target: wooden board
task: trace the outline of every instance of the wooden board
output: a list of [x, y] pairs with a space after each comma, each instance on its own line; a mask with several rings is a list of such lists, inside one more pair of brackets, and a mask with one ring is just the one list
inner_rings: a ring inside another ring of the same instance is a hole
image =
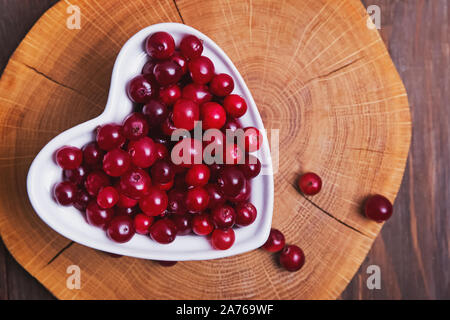
[[[402, 178], [410, 141], [411, 125], [407, 97], [400, 79], [377, 32], [367, 28], [365, 10], [359, 1], [318, 0], [264, 1], [132, 1], [126, 2], [70, 1], [80, 7], [82, 14], [82, 30], [70, 30], [66, 28], [68, 2], [60, 2], [46, 13], [36, 24], [13, 55], [0, 81], [0, 130], [2, 137], [0, 158], [0, 232], [7, 247], [16, 259], [57, 297], [65, 299], [101, 298], [131, 299], [272, 298], [295, 299], [336, 298], [349, 282], [363, 260], [381, 226], [366, 219], [359, 213], [362, 199], [373, 192], [382, 193], [394, 200]], [[43, 145], [59, 132], [100, 114], [106, 102], [112, 65], [121, 46], [130, 36], [145, 26], [164, 21], [184, 22], [209, 35], [227, 52], [242, 74], [253, 94], [267, 128], [280, 129], [280, 153], [279, 170], [275, 177], [274, 226], [286, 232], [289, 242], [299, 244], [305, 251], [308, 261], [300, 273], [286, 273], [277, 267], [272, 255], [259, 250], [235, 257], [213, 261], [183, 262], [172, 268], [163, 268], [152, 262], [129, 258], [114, 259], [100, 252], [75, 244], [53, 232], [35, 215], [26, 198], [25, 180], [29, 164]], [[297, 176], [306, 169], [318, 172], [325, 182], [323, 192], [310, 199], [305, 199], [295, 190], [294, 183]], [[66, 289], [66, 268], [74, 263], [82, 269], [82, 290]]]

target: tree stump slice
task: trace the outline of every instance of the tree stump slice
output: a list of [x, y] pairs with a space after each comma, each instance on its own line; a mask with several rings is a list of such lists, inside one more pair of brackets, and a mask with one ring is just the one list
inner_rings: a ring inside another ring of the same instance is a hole
[[[0, 130], [2, 138], [0, 149], [0, 232], [6, 245], [16, 260], [59, 299], [334, 299], [338, 297], [360, 266], [382, 226], [363, 217], [360, 204], [369, 194], [380, 193], [394, 201], [402, 179], [411, 137], [411, 120], [406, 92], [378, 32], [367, 27], [367, 13], [359, 0], [290, 0], [280, 1], [246, 0], [181, 0], [125, 1], [74, 0], [58, 2], [38, 21], [12, 56], [0, 81]], [[306, 264], [300, 272], [290, 274], [278, 267], [274, 255], [260, 250], [229, 258], [209, 261], [182, 262], [171, 268], [165, 268], [154, 262], [126, 257], [118, 259], [72, 242], [53, 231], [34, 213], [26, 194], [26, 175], [31, 162], [40, 149], [59, 132], [99, 115], [106, 103], [112, 69], [117, 54], [128, 38], [147, 25], [169, 21], [186, 23], [211, 37], [233, 60], [251, 90], [267, 129], [279, 129], [279, 156], [274, 163], [279, 167], [275, 177], [275, 200], [273, 226], [285, 232], [288, 242], [297, 244], [305, 250]], [[323, 192], [311, 198], [302, 197], [295, 187], [296, 178], [304, 171], [314, 171], [323, 178]], [[81, 290], [71, 290], [66, 287], [67, 269], [71, 264], [81, 267]], [[66, 28], [69, 4], [78, 5], [82, 14], [80, 31]]]

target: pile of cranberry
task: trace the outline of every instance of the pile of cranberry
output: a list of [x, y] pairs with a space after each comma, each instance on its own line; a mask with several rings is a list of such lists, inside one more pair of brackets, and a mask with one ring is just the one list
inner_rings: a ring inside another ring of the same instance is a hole
[[[157, 32], [147, 38], [145, 46], [150, 59], [143, 68], [142, 73], [129, 81], [126, 90], [129, 97], [135, 105], [135, 112], [129, 115], [122, 124], [112, 123], [103, 125], [96, 130], [96, 140], [87, 144], [81, 149], [70, 146], [61, 147], [56, 153], [56, 162], [63, 170], [63, 181], [56, 184], [53, 190], [53, 195], [58, 204], [66, 206], [72, 205], [84, 213], [88, 224], [104, 229], [111, 240], [120, 243], [128, 242], [136, 233], [149, 236], [158, 243], [165, 244], [173, 242], [177, 235], [195, 234], [201, 236], [210, 235], [212, 247], [221, 250], [229, 249], [235, 241], [234, 226], [244, 227], [254, 223], [258, 210], [249, 201], [251, 190], [250, 180], [260, 173], [261, 163], [252, 153], [261, 148], [262, 134], [254, 127], [242, 128], [238, 119], [247, 112], [247, 102], [239, 95], [231, 94], [234, 88], [233, 78], [227, 74], [216, 74], [213, 62], [207, 56], [202, 56], [203, 42], [193, 35], [185, 36], [176, 50], [173, 37], [165, 32]], [[192, 134], [198, 123], [201, 122], [202, 130], [215, 129], [219, 132], [206, 142], [185, 135], [174, 141], [172, 134], [178, 128]], [[223, 153], [223, 163], [216, 162], [207, 164], [203, 161], [203, 151], [211, 144]], [[240, 129], [244, 134], [243, 144], [228, 140], [228, 133]], [[173, 150], [181, 150], [181, 162], [174, 163]]]

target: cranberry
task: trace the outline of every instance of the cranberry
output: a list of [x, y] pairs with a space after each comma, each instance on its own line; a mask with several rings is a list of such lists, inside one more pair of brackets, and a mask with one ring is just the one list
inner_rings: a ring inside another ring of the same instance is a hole
[[97, 195], [101, 188], [108, 186], [111, 184], [110, 178], [103, 172], [101, 171], [93, 171], [87, 176], [85, 181], [84, 184], [86, 191], [92, 196], [97, 196]]
[[190, 100], [200, 105], [204, 103], [209, 102], [212, 100], [212, 96], [210, 92], [208, 91], [208, 87], [205, 85], [193, 83], [190, 83], [185, 86], [182, 90], [182, 98]]
[[214, 75], [215, 70], [214, 65], [210, 59], [204, 56], [200, 56], [190, 61], [189, 65], [189, 69], [192, 80], [196, 83], [201, 84], [206, 84], [211, 81]]
[[185, 201], [187, 209], [191, 212], [200, 212], [204, 210], [208, 207], [209, 199], [209, 194], [204, 188], [200, 187], [196, 187], [188, 190], [186, 196]]
[[186, 58], [181, 54], [177, 51], [172, 55], [173, 56], [169, 59], [179, 65], [181, 69], [182, 75], [184, 75], [187, 73], [188, 69], [188, 62]]
[[141, 213], [137, 214], [134, 218], [134, 227], [137, 233], [144, 235], [148, 234], [149, 232], [150, 226], [152, 225], [154, 218]]
[[222, 129], [225, 133], [227, 137], [228, 140], [230, 140], [229, 137], [230, 134], [234, 134], [237, 130], [242, 128], [242, 127], [239, 121], [233, 118], [228, 118], [225, 124]]
[[114, 215], [114, 211], [112, 208], [104, 209], [97, 205], [96, 201], [91, 201], [88, 205], [86, 211], [86, 216], [87, 222], [91, 225], [101, 228], [105, 228], [107, 224], [111, 221]]
[[59, 166], [63, 169], [72, 170], [78, 168], [82, 163], [83, 159], [83, 155], [82, 151], [78, 148], [69, 146], [65, 146], [60, 148], [56, 151], [56, 161]]
[[168, 151], [165, 145], [164, 145], [160, 143], [155, 143], [156, 153], [157, 155], [157, 159], [164, 159], [168, 158]]
[[196, 164], [189, 169], [186, 174], [185, 180], [187, 185], [196, 187], [205, 185], [208, 183], [210, 176], [210, 171], [208, 167], [206, 165], [202, 164]]
[[63, 172], [64, 178], [69, 181], [77, 185], [79, 185], [83, 183], [85, 178], [87, 174], [87, 171], [84, 166], [79, 166], [78, 168], [74, 169], [65, 169]]
[[138, 206], [134, 206], [134, 207], [123, 208], [117, 207], [115, 209], [116, 216], [127, 216], [132, 217], [136, 215], [136, 214], [140, 212], [140, 210]]
[[194, 233], [198, 235], [203, 236], [210, 234], [214, 229], [214, 225], [212, 220], [209, 214], [202, 213], [202, 214], [195, 215], [192, 220], [192, 229]]
[[208, 208], [212, 209], [218, 206], [219, 206], [223, 205], [226, 201], [225, 197], [220, 189], [217, 185], [213, 184], [208, 184], [204, 187], [207, 192], [208, 192], [209, 196], [209, 201]]
[[285, 244], [285, 238], [283, 234], [277, 229], [272, 228], [269, 235], [268, 239], [262, 247], [264, 249], [270, 252], [276, 252], [280, 251], [284, 248]]
[[200, 109], [200, 114], [202, 122], [203, 127], [205, 130], [213, 128], [215, 129], [219, 129], [223, 127], [226, 121], [226, 115], [225, 111], [221, 105], [217, 103], [213, 102], [209, 102], [203, 104]]
[[203, 46], [202, 41], [195, 36], [193, 35], [186, 35], [182, 40], [180, 44], [180, 48], [181, 52], [186, 58], [191, 59], [195, 58], [200, 57], [203, 51]]
[[171, 219], [175, 224], [177, 228], [177, 235], [186, 235], [191, 233], [192, 229], [191, 225], [192, 215], [188, 214], [184, 214], [186, 215], [176, 215], [171, 218]]
[[167, 208], [169, 212], [178, 215], [182, 215], [186, 213], [187, 209], [185, 203], [185, 194], [183, 191], [176, 189], [172, 189], [168, 194], [168, 208]]
[[140, 113], [131, 113], [125, 120], [123, 124], [123, 134], [127, 139], [132, 140], [137, 140], [147, 135], [149, 130], [149, 125], [144, 115]]
[[322, 180], [317, 174], [310, 172], [301, 176], [298, 181], [298, 186], [301, 192], [305, 194], [306, 195], [314, 195], [320, 192], [322, 185]]
[[149, 193], [149, 190], [151, 186], [151, 180], [148, 174], [143, 169], [133, 168], [126, 173], [120, 178], [119, 187], [121, 193], [128, 197], [139, 200]]
[[254, 152], [258, 150], [259, 150], [263, 140], [263, 136], [262, 135], [257, 128], [252, 127], [248, 127], [244, 129], [245, 145], [245, 151], [248, 152]]
[[175, 84], [160, 89], [159, 97], [163, 103], [169, 106], [173, 105], [175, 102], [181, 98], [181, 90], [179, 86]]
[[165, 192], [160, 190], [155, 187], [150, 187], [147, 195], [139, 201], [139, 206], [144, 213], [149, 216], [158, 216], [162, 214], [167, 208], [168, 204], [168, 198]]
[[194, 128], [194, 122], [199, 120], [199, 109], [198, 105], [194, 102], [189, 100], [183, 99], [179, 99], [175, 104], [173, 108], [173, 122], [176, 127], [185, 129], [189, 131]]
[[175, 223], [168, 218], [164, 218], [155, 222], [150, 228], [149, 232], [152, 239], [157, 242], [163, 244], [167, 244], [172, 242], [175, 240], [177, 233], [177, 229]]
[[140, 75], [135, 77], [128, 82], [127, 87], [127, 93], [130, 99], [135, 103], [139, 103], [143, 104], [148, 102], [151, 98], [157, 97], [158, 91], [158, 87], [153, 78], [153, 74], [147, 74], [145, 75]]
[[246, 180], [242, 172], [238, 169], [232, 166], [227, 166], [222, 169], [220, 173], [217, 181], [219, 186], [225, 195], [231, 197], [237, 196], [244, 186]]
[[229, 164], [243, 164], [244, 162], [244, 155], [242, 150], [239, 146], [239, 145], [232, 143], [226, 143], [224, 150], [223, 159], [224, 163]]
[[87, 206], [91, 199], [90, 195], [84, 189], [80, 189], [78, 190], [73, 203], [73, 206], [77, 209], [84, 212], [86, 210]]
[[159, 160], [155, 162], [150, 171], [152, 180], [155, 183], [167, 183], [173, 180], [174, 176], [174, 171], [172, 167], [171, 163], [166, 160]]
[[159, 264], [164, 267], [169, 267], [173, 266], [177, 264], [177, 261], [158, 261]]
[[213, 77], [210, 84], [210, 89], [213, 94], [220, 97], [224, 97], [227, 96], [233, 91], [234, 87], [234, 82], [231, 76], [227, 74], [221, 73], [223, 74], [218, 74]]
[[151, 100], [146, 104], [144, 106], [142, 112], [147, 118], [148, 123], [151, 127], [155, 127], [158, 126], [163, 123], [166, 118], [167, 118], [168, 114], [169, 113], [167, 108], [164, 104], [157, 100]]
[[392, 215], [393, 211], [393, 207], [390, 201], [385, 197], [381, 195], [373, 195], [366, 200], [364, 210], [365, 214], [368, 218], [380, 223], [389, 219]]
[[234, 209], [230, 206], [228, 205], [220, 205], [222, 206], [217, 206], [212, 210], [211, 215], [213, 221], [217, 229], [218, 228], [224, 229], [233, 227], [234, 224], [236, 219], [236, 213]]
[[[161, 130], [163, 134], [167, 137], [170, 137], [172, 134], [177, 128], [174, 124], [173, 119], [173, 112], [170, 112], [167, 117], [163, 122], [161, 126]], [[168, 143], [164, 144], [167, 145]]]
[[228, 196], [227, 199], [229, 201], [236, 204], [237, 203], [245, 202], [249, 200], [251, 195], [251, 186], [250, 182], [246, 180], [242, 188], [236, 196]]
[[247, 106], [246, 102], [241, 96], [234, 94], [227, 96], [224, 100], [224, 101], [223, 105], [227, 113], [231, 116], [235, 118], [239, 118], [245, 114], [247, 110]]
[[118, 243], [124, 243], [129, 241], [133, 237], [135, 233], [135, 229], [133, 221], [130, 217], [126, 216], [117, 216], [112, 219], [107, 228], [107, 234], [110, 239]]
[[168, 191], [169, 190], [173, 187], [174, 183], [174, 182], [173, 178], [172, 180], [166, 183], [154, 183], [154, 186], [160, 190], [164, 191]]
[[115, 188], [110, 186], [108, 187], [102, 188], [99, 192], [97, 196], [97, 203], [100, 207], [105, 209], [110, 208], [112, 208], [119, 200], [119, 194]]
[[179, 164], [184, 167], [190, 167], [195, 164], [199, 164], [202, 163], [202, 159], [203, 145], [201, 141], [195, 139], [189, 138], [185, 138], [176, 144], [173, 149], [171, 155], [172, 160], [175, 164]]
[[119, 199], [116, 205], [120, 208], [131, 208], [137, 205], [138, 203], [138, 201], [129, 197], [125, 196], [125, 195], [120, 193], [119, 195]]
[[298, 246], [292, 245], [287, 245], [281, 252], [279, 258], [280, 264], [287, 270], [291, 272], [297, 271], [301, 269], [301, 268], [304, 264], [305, 260], [305, 256], [303, 252]]
[[115, 124], [107, 124], [100, 127], [97, 132], [97, 142], [100, 148], [107, 151], [117, 148], [121, 147], [125, 142], [125, 138], [122, 130], [122, 126]]
[[166, 59], [172, 56], [175, 50], [175, 42], [173, 38], [169, 33], [165, 32], [156, 32], [150, 36], [146, 39], [145, 48], [147, 53], [151, 58], [158, 59]]
[[235, 233], [233, 229], [229, 228], [229, 229], [222, 230], [224, 229], [216, 229], [212, 234], [211, 239], [211, 243], [214, 249], [219, 250], [226, 250], [228, 249], [234, 244], [235, 240]]
[[147, 168], [154, 164], [158, 157], [157, 149], [156, 145], [150, 137], [144, 137], [136, 141], [131, 141], [128, 145], [127, 149], [129, 156], [130, 154], [132, 164], [140, 168]]
[[153, 70], [156, 63], [154, 61], [150, 60], [144, 64], [144, 65], [141, 72], [144, 75], [153, 75]]
[[170, 61], [164, 61], [157, 64], [156, 65], [153, 71], [153, 74], [157, 82], [162, 86], [166, 86], [174, 84], [179, 81], [182, 75], [182, 71], [180, 66], [176, 62]]
[[240, 164], [238, 167], [243, 173], [246, 179], [252, 179], [259, 175], [259, 174], [261, 170], [261, 163], [259, 159], [253, 155], [247, 154], [245, 158], [245, 160], [244, 164]]
[[252, 204], [248, 202], [244, 203], [241, 203], [237, 205], [236, 205], [235, 209], [236, 213], [236, 223], [238, 226], [242, 226], [242, 227], [250, 225], [256, 220], [257, 215], [257, 211], [256, 207]]
[[125, 151], [121, 149], [114, 149], [106, 153], [103, 160], [103, 170], [109, 175], [113, 177], [118, 177], [124, 174], [129, 169], [131, 164], [131, 160], [129, 154]]
[[66, 206], [72, 205], [75, 201], [78, 190], [77, 186], [73, 183], [68, 181], [64, 181], [59, 183], [55, 185], [53, 191], [53, 195], [57, 203], [61, 205]]
[[83, 152], [83, 160], [84, 164], [88, 166], [90, 168], [97, 168], [97, 169], [101, 167], [104, 154], [104, 151], [100, 148], [96, 142], [90, 142], [84, 146], [82, 150]]

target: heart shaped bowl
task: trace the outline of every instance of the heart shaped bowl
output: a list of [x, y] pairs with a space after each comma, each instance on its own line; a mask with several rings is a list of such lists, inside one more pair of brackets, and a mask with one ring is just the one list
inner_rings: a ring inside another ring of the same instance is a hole
[[[63, 132], [53, 139], [41, 150], [32, 163], [28, 173], [27, 182], [28, 195], [33, 207], [42, 220], [63, 236], [83, 245], [107, 252], [146, 259], [172, 261], [195, 260], [205, 260], [237, 255], [257, 248], [264, 244], [270, 232], [273, 209], [273, 200], [274, 192], [272, 164], [267, 137], [264, 127], [253, 98], [242, 77], [228, 56], [207, 36], [188, 26], [176, 23], [163, 23], [150, 26], [140, 31], [127, 41], [121, 50], [114, 65], [107, 104], [103, 113], [97, 117]], [[229, 250], [213, 250], [207, 238], [194, 235], [178, 236], [173, 243], [165, 245], [157, 243], [146, 236], [136, 234], [129, 242], [122, 244], [116, 243], [107, 238], [105, 231], [87, 224], [83, 214], [73, 207], [64, 207], [57, 204], [52, 197], [52, 187], [62, 179], [62, 171], [54, 161], [55, 151], [63, 145], [72, 145], [80, 148], [89, 142], [95, 140], [94, 132], [98, 126], [108, 123], [122, 123], [123, 119], [133, 111], [133, 105], [126, 93], [126, 85], [129, 80], [139, 74], [148, 57], [144, 49], [145, 38], [157, 31], [166, 31], [173, 36], [178, 47], [183, 35], [192, 34], [203, 40], [204, 54], [212, 60], [218, 73], [226, 72], [232, 76], [235, 82], [235, 93], [244, 97], [248, 105], [248, 111], [240, 120], [244, 126], [254, 126], [263, 133], [264, 141], [258, 155], [263, 165], [262, 173], [252, 181], [251, 201], [258, 210], [258, 216], [254, 223], [247, 227], [235, 229], [236, 235], [236, 242]]]

